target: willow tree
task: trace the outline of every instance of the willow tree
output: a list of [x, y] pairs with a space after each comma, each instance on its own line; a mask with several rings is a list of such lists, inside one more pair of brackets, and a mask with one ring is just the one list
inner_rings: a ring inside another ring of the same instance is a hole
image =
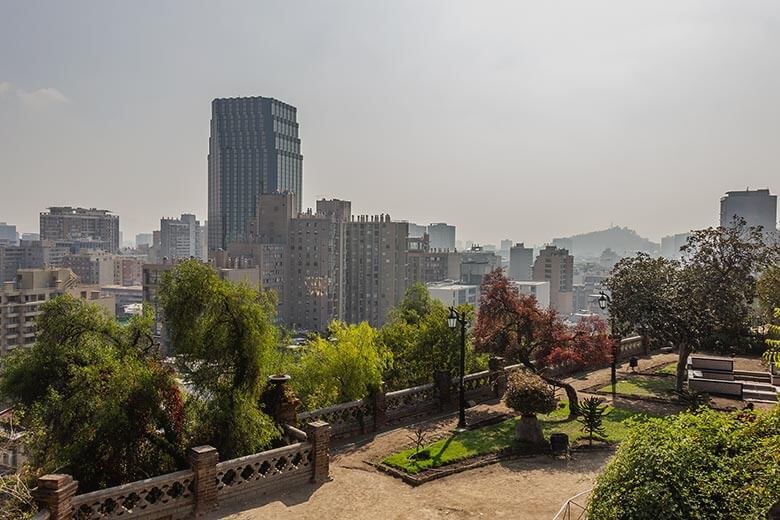
[[278, 353], [279, 329], [274, 325], [275, 301], [273, 294], [242, 284], [221, 280], [212, 268], [195, 260], [186, 260], [163, 274], [159, 296], [170, 344], [176, 356], [179, 370], [188, 386], [193, 390], [192, 406], [196, 409], [196, 442], [208, 443], [216, 447], [225, 459], [257, 452], [269, 446], [279, 433], [272, 420], [262, 409], [261, 395]]

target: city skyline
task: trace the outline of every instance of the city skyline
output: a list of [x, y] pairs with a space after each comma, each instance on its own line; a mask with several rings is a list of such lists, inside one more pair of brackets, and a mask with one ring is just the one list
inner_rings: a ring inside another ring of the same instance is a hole
[[[658, 242], [660, 237], [718, 224], [718, 199], [730, 190], [769, 188], [780, 158], [774, 144], [780, 131], [777, 71], [761, 64], [777, 61], [780, 18], [770, 2], [739, 6], [714, 2], [631, 6], [607, 2], [560, 7], [512, 3], [485, 10], [469, 4], [400, 4], [392, 11], [350, 2], [298, 10], [286, 5], [226, 3], [214, 6], [135, 4], [132, 10], [119, 4], [9, 4], [0, 23], [0, 42], [6, 50], [0, 80], [0, 185], [5, 193], [2, 219], [16, 225], [19, 233], [36, 231], [38, 214], [50, 206], [65, 205], [106, 208], [120, 216], [125, 238], [154, 230], [161, 216], [192, 212], [205, 221], [209, 111], [212, 98], [269, 95], [297, 107], [307, 171], [302, 210], [324, 197], [351, 200], [355, 214], [389, 212], [393, 219], [422, 224], [445, 222], [457, 226], [459, 239], [498, 244], [504, 238], [541, 246], [555, 238], [620, 224]], [[206, 32], [214, 36], [203, 43], [197, 38]]]

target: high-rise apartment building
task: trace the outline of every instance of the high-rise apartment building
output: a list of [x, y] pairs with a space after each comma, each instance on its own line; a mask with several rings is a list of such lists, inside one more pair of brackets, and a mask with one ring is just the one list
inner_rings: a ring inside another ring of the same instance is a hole
[[346, 300], [345, 313], [346, 321], [353, 323], [367, 321], [373, 326], [380, 326], [386, 321], [388, 312], [400, 302], [409, 286], [408, 273], [408, 222], [392, 222], [389, 215], [368, 216], [364, 215], [353, 218], [346, 226], [346, 271], [345, 284]]
[[518, 281], [529, 281], [533, 279], [532, 273], [533, 261], [533, 248], [526, 248], [523, 243], [519, 243], [509, 248], [509, 278]]
[[64, 257], [63, 266], [70, 269], [78, 278], [81, 284], [94, 285], [110, 285], [114, 284], [115, 278], [115, 255], [102, 251], [88, 251], [86, 250], [76, 254], [69, 254]]
[[200, 260], [204, 259], [202, 243], [201, 227], [194, 214], [182, 214], [179, 219], [167, 218], [160, 219], [160, 251], [159, 255], [163, 258], [173, 259], [188, 258], [192, 257]]
[[735, 215], [744, 218], [749, 226], [755, 227], [762, 226], [765, 233], [774, 233], [777, 229], [777, 195], [771, 195], [768, 189], [758, 189], [760, 190], [730, 191], [720, 200], [720, 226], [725, 227], [730, 226]]
[[40, 212], [40, 230], [41, 240], [51, 240], [59, 244], [65, 244], [71, 242], [78, 243], [75, 248], [94, 248], [95, 243], [101, 248], [113, 252], [118, 251], [120, 246], [119, 217], [106, 210], [66, 207], [50, 207], [48, 212]]
[[433, 223], [429, 225], [427, 230], [430, 238], [430, 246], [432, 250], [445, 250], [454, 251], [455, 249], [456, 237], [456, 230], [455, 226], [444, 223]]
[[562, 314], [567, 315], [573, 313], [573, 281], [574, 257], [565, 249], [560, 249], [554, 246], [548, 246], [541, 250], [534, 263], [533, 270], [533, 281], [550, 281], [550, 306]]
[[258, 193], [290, 192], [295, 194], [297, 208], [302, 207], [302, 184], [303, 166], [295, 107], [272, 98], [256, 97], [215, 99], [212, 104], [211, 133], [209, 143], [208, 168], [208, 242], [210, 250], [226, 249], [230, 242], [248, 242], [248, 225], [257, 213]]

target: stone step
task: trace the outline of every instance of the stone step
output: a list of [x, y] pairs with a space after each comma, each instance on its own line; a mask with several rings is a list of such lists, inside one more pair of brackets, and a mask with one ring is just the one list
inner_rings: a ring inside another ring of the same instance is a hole
[[778, 400], [777, 391], [768, 391], [748, 390], [744, 390], [742, 396], [744, 400], [755, 400], [765, 402], [777, 402]]
[[774, 391], [774, 386], [768, 383], [750, 382], [743, 382], [743, 390], [760, 391], [766, 391], [770, 392]]
[[743, 381], [753, 381], [771, 383], [771, 374], [767, 373], [747, 371], [739, 371], [735, 370], [733, 373], [735, 379]]

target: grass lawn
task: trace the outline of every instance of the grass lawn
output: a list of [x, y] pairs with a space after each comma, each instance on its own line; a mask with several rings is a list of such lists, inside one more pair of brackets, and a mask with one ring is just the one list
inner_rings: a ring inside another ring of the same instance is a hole
[[[616, 393], [623, 395], [651, 397], [668, 397], [668, 392], [675, 389], [675, 380], [668, 378], [633, 378], [630, 380], [618, 380], [616, 387]], [[612, 393], [612, 385], [610, 384], [599, 389], [598, 392], [603, 393]]]
[[676, 362], [664, 366], [664, 367], [655, 370], [654, 373], [659, 374], [667, 375], [676, 376], [677, 363]]
[[[430, 459], [417, 461], [408, 459], [415, 452], [413, 448], [392, 455], [383, 460], [384, 464], [415, 474], [424, 470], [443, 466], [469, 458], [497, 452], [514, 445], [514, 429], [517, 418], [511, 418], [501, 423], [457, 434], [424, 447], [430, 451]], [[567, 433], [571, 442], [588, 436], [581, 429], [581, 424], [575, 419], [569, 419], [568, 403], [564, 402], [564, 407], [559, 408], [550, 414], [538, 416], [546, 438], [552, 433]], [[629, 431], [630, 423], [625, 421], [631, 417], [641, 421], [646, 415], [619, 408], [608, 407], [608, 414], [603, 422], [607, 434], [606, 439], [610, 441], [621, 441]]]

